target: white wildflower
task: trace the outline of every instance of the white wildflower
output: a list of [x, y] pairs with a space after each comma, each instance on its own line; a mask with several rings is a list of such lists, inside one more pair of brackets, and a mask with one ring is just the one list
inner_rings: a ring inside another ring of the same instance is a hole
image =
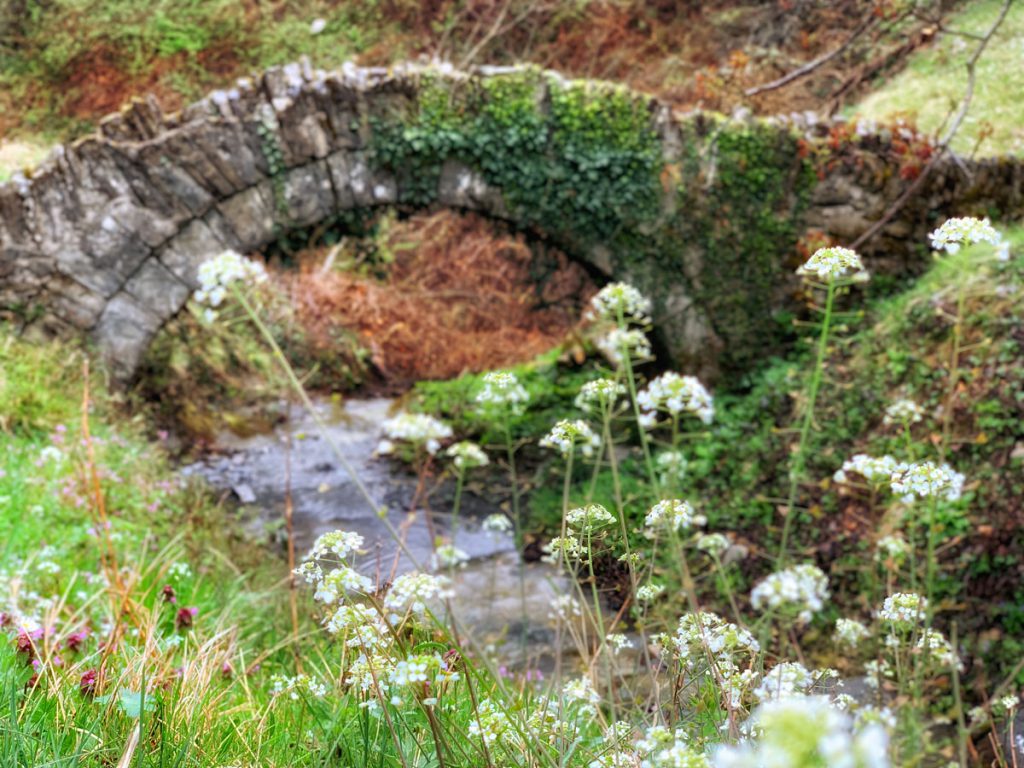
[[601, 700], [600, 696], [594, 688], [590, 679], [586, 677], [582, 677], [575, 680], [568, 681], [563, 687], [562, 691], [563, 695], [568, 701], [582, 704], [584, 710], [592, 710]]
[[795, 613], [800, 621], [804, 623], [809, 622], [813, 614], [822, 609], [829, 595], [827, 578], [819, 568], [811, 564], [803, 564], [794, 566], [772, 574], [756, 585], [751, 594], [751, 603], [755, 609], [761, 610], [765, 607], [775, 610]]
[[839, 677], [837, 671], [829, 669], [810, 671], [801, 664], [794, 662], [783, 662], [765, 672], [760, 684], [752, 691], [753, 695], [758, 702], [762, 702], [809, 694], [817, 686], [824, 684], [830, 679]]
[[572, 618], [579, 618], [582, 614], [581, 608], [575, 598], [571, 595], [558, 595], [552, 602], [549, 614], [549, 619], [555, 622], [566, 621]]
[[971, 217], [950, 218], [928, 236], [933, 250], [955, 254], [963, 247], [985, 242], [998, 246], [1002, 242], [1002, 238], [998, 231], [994, 229], [988, 219], [979, 219]]
[[625, 634], [617, 633], [611, 633], [606, 636], [606, 641], [608, 645], [612, 650], [614, 655], [618, 655], [623, 650], [633, 648], [634, 644]]
[[696, 541], [696, 548], [705, 552], [715, 558], [718, 558], [728, 550], [731, 545], [729, 539], [724, 535], [720, 533], [710, 533], [700, 535]]
[[450, 542], [437, 547], [432, 557], [432, 565], [434, 569], [461, 568], [470, 560], [470, 555]]
[[963, 664], [950, 643], [941, 632], [934, 629], [927, 629], [918, 640], [916, 647], [919, 653], [926, 654], [928, 659], [937, 662], [944, 670], [955, 666], [958, 671], [963, 671]]
[[852, 718], [831, 706], [827, 698], [822, 696], [787, 698], [762, 704], [753, 714], [749, 722], [750, 730], [758, 736], [734, 746], [720, 746], [711, 759], [715, 768], [747, 768], [751, 766], [838, 766], [845, 768], [888, 768], [888, 735], [883, 727], [873, 723], [855, 733]]
[[513, 524], [505, 514], [499, 513], [493, 513], [484, 519], [482, 525], [483, 530], [493, 534], [504, 534], [510, 532], [513, 528]]
[[836, 472], [833, 477], [835, 482], [844, 483], [848, 482], [849, 473], [857, 474], [873, 485], [879, 485], [890, 480], [893, 473], [900, 465], [894, 457], [887, 455], [880, 457], [873, 457], [867, 454], [857, 454], [844, 462], [841, 469]]
[[682, 451], [676, 450], [666, 450], [661, 452], [656, 456], [655, 463], [656, 469], [661, 479], [662, 484], [670, 486], [674, 483], [684, 479], [688, 463]]
[[487, 407], [506, 407], [515, 412], [520, 412], [529, 400], [529, 395], [514, 373], [506, 371], [496, 371], [484, 374], [482, 387], [475, 397], [475, 402], [479, 405]]
[[599, 350], [616, 366], [622, 366], [627, 356], [630, 360], [644, 360], [652, 358], [653, 352], [649, 339], [641, 329], [630, 329], [614, 328], [606, 334], [598, 338], [595, 343]]
[[197, 302], [207, 306], [206, 319], [211, 321], [215, 316], [213, 310], [220, 306], [226, 297], [229, 287], [235, 283], [248, 283], [255, 284], [263, 282], [266, 278], [266, 271], [262, 265], [244, 257], [233, 251], [226, 251], [200, 265], [198, 272], [199, 289], [195, 292], [194, 297]]
[[575, 399], [575, 405], [582, 410], [590, 412], [601, 412], [612, 407], [617, 398], [625, 394], [626, 390], [624, 385], [613, 380], [605, 378], [586, 382]]
[[891, 560], [897, 564], [902, 563], [910, 552], [910, 544], [901, 536], [896, 534], [893, 534], [882, 537], [877, 543], [876, 560]]
[[[451, 438], [453, 434], [451, 427], [431, 416], [424, 414], [403, 413], [391, 419], [387, 420], [383, 423], [383, 430], [386, 436], [392, 441], [402, 441], [417, 445], [423, 445], [430, 454], [436, 453], [440, 446], [440, 441]], [[378, 452], [384, 453], [388, 452], [378, 447]]]
[[435, 599], [444, 599], [451, 596], [447, 577], [422, 573], [412, 572], [397, 577], [391, 587], [384, 601], [384, 606], [391, 610], [410, 610], [414, 613], [421, 614], [425, 612], [427, 608], [426, 602]]
[[346, 558], [350, 554], [358, 551], [364, 545], [364, 540], [360, 533], [336, 530], [319, 536], [313, 545], [307, 559], [314, 560], [322, 558], [331, 553], [342, 559]]
[[700, 381], [695, 376], [684, 376], [674, 372], [668, 372], [656, 378], [637, 396], [637, 402], [642, 409], [649, 412], [666, 412], [675, 417], [683, 413], [689, 413], [697, 417], [707, 425], [714, 419], [714, 409], [713, 398]]
[[468, 441], [462, 441], [452, 445], [446, 450], [445, 455], [452, 459], [456, 468], [463, 469], [477, 468], [489, 464], [489, 459], [485, 451], [478, 444]]
[[923, 621], [927, 607], [927, 600], [923, 597], [914, 593], [895, 593], [884, 600], [882, 608], [878, 611], [878, 618], [891, 624], [897, 629], [909, 629], [919, 625]]
[[607, 284], [591, 299], [589, 316], [617, 323], [619, 321], [644, 325], [650, 322], [651, 302], [637, 289], [631, 285], [621, 282]]
[[574, 446], [579, 446], [584, 456], [592, 456], [595, 450], [600, 444], [600, 440], [587, 423], [581, 420], [561, 420], [555, 424], [551, 431], [539, 441], [540, 447], [547, 447], [557, 449], [565, 458], [572, 453]]
[[917, 423], [921, 421], [924, 413], [923, 408], [913, 401], [908, 399], [901, 399], [894, 402], [886, 408], [885, 414], [883, 420], [883, 424], [902, 424]]
[[636, 598], [638, 602], [645, 603], [653, 601], [663, 593], [665, 589], [664, 585], [654, 584], [652, 583], [639, 586], [636, 590]]
[[861, 622], [851, 619], [841, 618], [836, 621], [835, 631], [833, 636], [835, 641], [838, 645], [854, 648], [858, 645], [860, 641], [870, 636], [870, 632]]
[[890, 480], [890, 484], [893, 492], [908, 499], [918, 498], [941, 497], [953, 502], [961, 497], [965, 476], [956, 472], [947, 464], [940, 466], [928, 461], [911, 464], [901, 464], [894, 470]]
[[606, 508], [599, 504], [589, 504], [583, 507], [570, 510], [566, 515], [567, 526], [574, 531], [580, 533], [589, 533], [615, 523], [616, 519]]
[[684, 531], [694, 526], [703, 526], [706, 522], [706, 518], [701, 515], [696, 515], [692, 506], [689, 502], [677, 499], [661, 500], [650, 509], [645, 518], [645, 526], [650, 534], [659, 529], [665, 529], [677, 531]]
[[850, 249], [841, 247], [829, 247], [817, 250], [804, 265], [797, 270], [797, 274], [807, 276], [813, 276], [820, 280], [827, 282], [846, 276], [849, 272], [858, 273], [863, 272], [864, 267], [860, 257], [856, 252]]

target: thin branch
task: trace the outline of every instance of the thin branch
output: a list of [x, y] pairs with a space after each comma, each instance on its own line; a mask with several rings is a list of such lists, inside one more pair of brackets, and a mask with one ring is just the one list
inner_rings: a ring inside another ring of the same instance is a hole
[[765, 84], [748, 89], [744, 93], [748, 97], [784, 87], [790, 83], [809, 74], [829, 61], [837, 57], [853, 44], [859, 37], [875, 24], [878, 20], [874, 13], [869, 13], [867, 17], [857, 29], [837, 48], [803, 65], [780, 78]]
[[937, 164], [946, 154], [952, 141], [965, 119], [973, 99], [976, 83], [976, 66], [981, 56], [1004, 21], [1015, 0], [1005, 0], [999, 15], [966, 64], [968, 75], [967, 87], [959, 108], [938, 146], [937, 150], [928, 161], [917, 178], [893, 204], [879, 220], [853, 242], [851, 248], [857, 249], [877, 235], [896, 215], [921, 187]]

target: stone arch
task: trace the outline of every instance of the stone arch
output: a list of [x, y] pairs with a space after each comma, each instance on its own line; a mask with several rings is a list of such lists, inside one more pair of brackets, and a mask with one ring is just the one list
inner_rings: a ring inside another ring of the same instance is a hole
[[[262, 248], [287, 228], [313, 225], [345, 210], [383, 206], [469, 209], [539, 233], [610, 278], [634, 281], [654, 299], [656, 331], [676, 364], [709, 375], [761, 356], [775, 344], [769, 316], [780, 304], [791, 269], [784, 263], [808, 226], [846, 240], [866, 228], [904, 188], [884, 150], [885, 137], [859, 142], [858, 164], [845, 163], [822, 178], [801, 148], [807, 124], [696, 114], [679, 116], [658, 100], [609, 84], [575, 81], [532, 68], [480, 68], [468, 74], [443, 67], [318, 71], [305, 63], [273, 69], [167, 116], [150, 96], [103, 120], [96, 134], [60, 148], [34, 173], [0, 186], [0, 313], [29, 329], [46, 333], [84, 332], [92, 338], [119, 377], [130, 378], [156, 331], [184, 306], [196, 284], [196, 269], [204, 259], [227, 248], [244, 251]], [[947, 167], [927, 189], [922, 204], [933, 213], [964, 201], [1020, 212], [1020, 163], [974, 164], [975, 177], [965, 181]], [[927, 226], [904, 217], [889, 227], [890, 244]]]

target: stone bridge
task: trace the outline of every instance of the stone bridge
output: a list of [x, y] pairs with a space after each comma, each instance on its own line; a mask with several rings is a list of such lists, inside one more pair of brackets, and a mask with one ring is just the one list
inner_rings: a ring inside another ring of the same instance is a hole
[[[439, 207], [476, 211], [549, 240], [602, 276], [633, 281], [654, 297], [658, 346], [681, 367], [711, 376], [723, 368], [739, 368], [780, 344], [773, 315], [788, 302], [799, 241], [811, 230], [846, 244], [871, 224], [905, 188], [917, 146], [914, 137], [886, 131], [866, 136], [800, 119], [759, 120], [701, 114], [678, 115], [657, 100], [608, 84], [574, 81], [533, 68], [480, 68], [467, 74], [442, 67], [317, 71], [305, 63], [271, 70], [169, 115], [148, 97], [103, 120], [95, 134], [56, 150], [42, 166], [0, 187], [0, 316], [29, 333], [88, 335], [120, 378], [130, 378], [156, 332], [188, 302], [200, 262], [225, 249], [257, 251], [290, 229], [323, 224], [385, 205], [411, 210]], [[924, 235], [938, 219], [958, 211], [1017, 217], [1022, 211], [1023, 168], [1011, 159], [976, 162], [946, 161], [867, 253], [874, 269], [911, 273], [923, 263]]]

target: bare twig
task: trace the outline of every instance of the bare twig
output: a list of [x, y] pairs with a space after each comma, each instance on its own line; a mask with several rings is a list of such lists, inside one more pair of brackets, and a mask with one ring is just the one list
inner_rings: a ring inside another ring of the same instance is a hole
[[893, 204], [878, 221], [852, 243], [851, 247], [855, 249], [860, 247], [878, 234], [895, 216], [920, 188], [938, 163], [946, 154], [952, 141], [966, 117], [974, 95], [976, 80], [976, 66], [981, 56], [1002, 24], [1015, 0], [1005, 0], [997, 18], [983, 38], [966, 64], [968, 79], [966, 90], [959, 106], [936, 150], [915, 180]]
[[876, 24], [878, 20], [872, 10], [864, 20], [839, 47], [810, 61], [781, 77], [768, 83], [750, 88], [745, 91], [746, 96], [753, 96], [781, 88], [809, 74], [821, 66], [840, 55], [847, 49], [863, 34]]

